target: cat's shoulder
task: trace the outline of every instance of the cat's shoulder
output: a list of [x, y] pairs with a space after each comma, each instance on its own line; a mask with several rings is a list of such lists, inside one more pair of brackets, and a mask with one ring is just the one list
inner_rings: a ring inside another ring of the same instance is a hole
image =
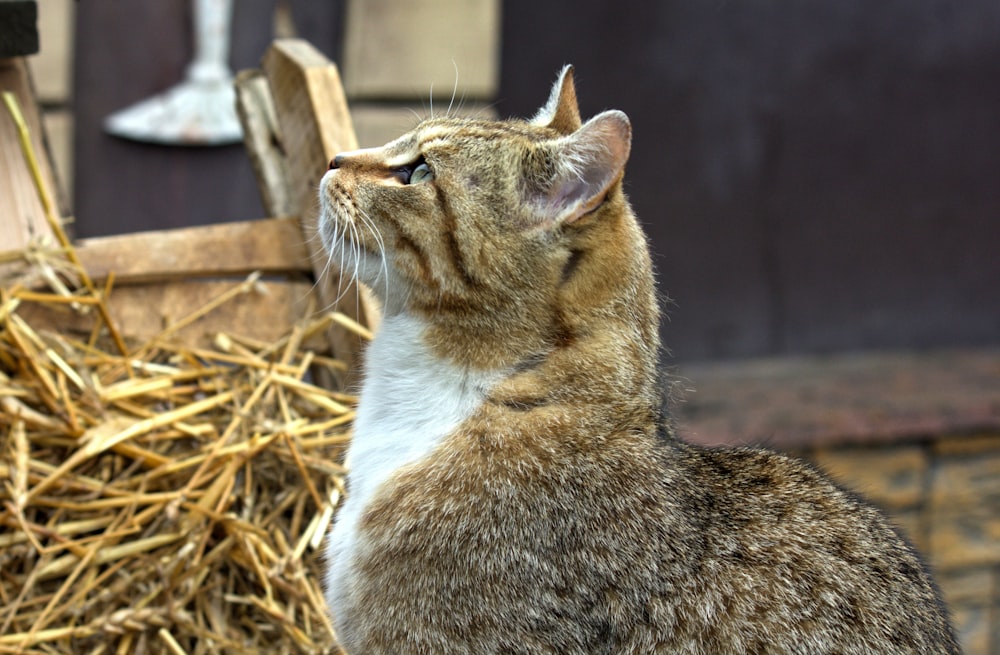
[[808, 460], [762, 447], [739, 446], [733, 447], [706, 447], [684, 442], [680, 448], [682, 465], [686, 473], [706, 491], [719, 497], [720, 504], [732, 506], [742, 512], [756, 509], [783, 507], [785, 512], [792, 514], [805, 513], [818, 516], [853, 514], [876, 515], [872, 506], [854, 491], [836, 481], [826, 472]]

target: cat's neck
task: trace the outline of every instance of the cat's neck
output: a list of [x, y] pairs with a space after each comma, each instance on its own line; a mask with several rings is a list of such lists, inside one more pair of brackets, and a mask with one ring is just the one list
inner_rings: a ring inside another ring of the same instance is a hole
[[376, 336], [365, 353], [365, 370], [355, 424], [355, 435], [349, 455], [350, 463], [361, 474], [352, 474], [352, 494], [358, 498], [368, 498], [383, 480], [400, 466], [424, 456], [446, 436], [478, 409], [497, 375], [487, 371], [475, 371], [444, 360], [434, 355], [423, 340], [424, 324], [419, 318], [402, 314], [384, 317]]
[[[431, 311], [399, 312], [388, 317], [369, 352], [363, 401], [379, 402], [387, 412], [411, 410], [415, 398], [438, 402], [445, 394], [460, 395], [463, 413], [473, 397], [480, 397], [511, 421], [518, 421], [534, 410], [560, 408], [589, 421], [621, 422], [623, 417], [632, 417], [639, 423], [657, 422], [662, 404], [662, 391], [659, 387], [658, 312], [646, 249], [612, 249], [607, 243], [644, 243], [627, 207], [622, 205], [623, 221], [612, 221], [623, 233], [607, 230], [594, 234], [590, 242], [581, 239], [572, 281], [557, 288], [554, 295], [534, 307], [518, 307], [510, 312], [450, 312], [446, 306]], [[442, 388], [440, 381], [447, 380], [448, 389]]]

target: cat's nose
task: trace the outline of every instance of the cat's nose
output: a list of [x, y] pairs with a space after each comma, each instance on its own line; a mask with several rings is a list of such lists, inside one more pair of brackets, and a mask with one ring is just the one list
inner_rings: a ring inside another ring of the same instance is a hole
[[338, 154], [331, 160], [329, 166], [329, 170], [333, 170], [341, 167], [344, 160], [344, 156], [342, 154]]

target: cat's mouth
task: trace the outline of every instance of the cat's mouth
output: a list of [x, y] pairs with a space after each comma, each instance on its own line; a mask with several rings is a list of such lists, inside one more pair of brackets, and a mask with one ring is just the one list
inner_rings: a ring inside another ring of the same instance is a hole
[[344, 193], [336, 188], [326, 187], [321, 195], [319, 226], [320, 235], [324, 246], [329, 253], [343, 255], [352, 253], [357, 256], [381, 257], [382, 241], [378, 232], [371, 220], [364, 217], [362, 212], [352, 204]]

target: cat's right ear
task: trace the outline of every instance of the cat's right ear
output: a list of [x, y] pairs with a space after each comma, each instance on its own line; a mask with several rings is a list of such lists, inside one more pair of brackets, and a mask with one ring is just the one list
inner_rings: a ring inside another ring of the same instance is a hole
[[550, 226], [572, 223], [599, 207], [615, 183], [621, 179], [630, 152], [631, 140], [631, 126], [626, 114], [616, 110], [608, 110], [594, 117], [573, 133], [548, 142], [544, 146], [555, 171], [542, 187], [530, 192], [535, 196], [528, 201], [535, 209], [539, 225]]
[[573, 76], [573, 65], [566, 65], [560, 72], [556, 81], [553, 86], [548, 101], [530, 122], [534, 125], [551, 128], [562, 134], [571, 134], [581, 127], [582, 123], [578, 107]]

